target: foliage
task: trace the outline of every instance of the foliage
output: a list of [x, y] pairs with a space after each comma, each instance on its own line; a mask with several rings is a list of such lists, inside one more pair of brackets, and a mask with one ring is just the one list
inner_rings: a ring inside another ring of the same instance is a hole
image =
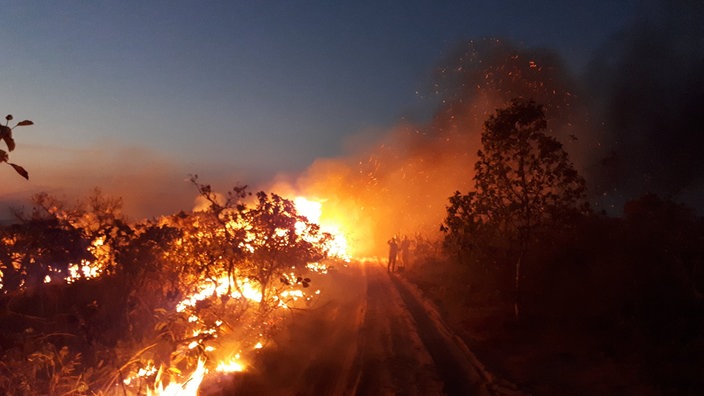
[[7, 123], [4, 125], [0, 125], [0, 140], [4, 141], [9, 152], [0, 149], [0, 163], [3, 162], [9, 165], [19, 174], [27, 180], [29, 177], [28, 172], [22, 167], [16, 164], [9, 162], [9, 154], [7, 153], [14, 150], [16, 145], [12, 133], [15, 128], [19, 126], [27, 126], [35, 124], [29, 120], [24, 120], [17, 123], [11, 127], [8, 126], [10, 121], [13, 120], [13, 116], [8, 114], [5, 118]]
[[499, 110], [487, 120], [482, 137], [483, 150], [479, 150], [475, 176], [476, 198], [475, 209], [478, 214], [506, 231], [517, 231], [523, 235], [530, 232], [533, 227], [550, 221], [555, 222], [576, 211], [584, 198], [585, 182], [574, 169], [560, 143], [554, 138], [545, 134], [547, 126], [543, 109], [532, 101], [513, 100], [509, 107]]
[[[224, 199], [194, 177], [193, 182], [208, 205], [207, 209], [129, 224], [121, 211], [121, 201], [104, 195], [97, 189], [86, 199], [70, 205], [48, 194], [36, 194], [30, 212], [16, 211], [18, 224], [0, 227], [0, 351], [5, 369], [14, 372], [5, 376], [2, 389], [17, 389], [20, 394], [44, 394], [51, 393], [94, 394], [119, 384], [123, 392], [138, 392], [155, 380], [156, 368], [163, 364], [164, 376], [190, 372], [198, 361], [210, 357], [213, 346], [234, 340], [241, 347], [252, 341], [251, 347], [274, 330], [279, 308], [305, 307], [312, 300], [306, 297], [297, 303], [293, 301], [312, 282], [306, 264], [326, 258], [325, 243], [330, 237], [297, 213], [293, 203], [276, 194], [249, 194], [244, 187], [235, 187]], [[126, 384], [127, 375], [141, 369], [152, 373]], [[224, 282], [227, 290], [203, 289]], [[197, 301], [185, 298], [200, 293]]]
[[[64, 282], [69, 273], [70, 266], [92, 258], [88, 250], [89, 242], [83, 238], [79, 231], [62, 223], [55, 219], [34, 219], [24, 223], [15, 225], [5, 231], [5, 240], [7, 247], [13, 251], [12, 256], [1, 264], [3, 272], [8, 271], [8, 282], [3, 285], [4, 290], [15, 290], [19, 287], [34, 288], [49, 281]], [[9, 278], [14, 278], [10, 283]]]
[[[630, 388], [639, 394], [699, 394], [704, 387], [701, 372], [704, 360], [704, 219], [690, 208], [655, 195], [649, 194], [626, 203], [622, 218], [591, 214], [570, 220], [569, 226], [545, 227], [531, 242], [531, 250], [522, 263], [525, 269], [521, 287], [521, 320], [517, 322], [510, 308], [512, 301], [499, 293], [512, 287], [510, 276], [501, 278], [501, 268], [491, 268], [487, 272], [480, 270], [487, 261], [478, 259], [479, 242], [467, 256], [472, 259], [460, 261], [454, 255], [448, 262], [423, 268], [408, 274], [448, 315], [447, 321], [456, 325], [480, 360], [493, 363], [497, 371], [504, 372], [527, 393], [552, 394], [614, 394]], [[503, 289], [497, 291], [497, 280]]]
[[2, 290], [6, 291], [17, 290], [20, 286], [32, 288], [47, 282], [65, 282], [70, 278], [83, 278], [100, 274], [115, 274], [116, 253], [130, 240], [133, 230], [126, 224], [126, 220], [121, 214], [121, 201], [104, 196], [97, 188], [85, 203], [80, 201], [71, 206], [46, 193], [39, 193], [32, 196], [33, 206], [29, 215], [19, 210], [15, 213], [19, 222], [2, 230], [4, 254], [0, 254], [0, 268], [3, 274]]
[[293, 202], [274, 193], [256, 192], [254, 203], [244, 201], [253, 196], [246, 191], [246, 186], [237, 186], [227, 194], [224, 202], [220, 202], [209, 185], [200, 184], [195, 175], [191, 180], [209, 204], [209, 210], [193, 214], [198, 232], [196, 236], [189, 238], [194, 257], [198, 256], [199, 271], [211, 277], [223, 272], [227, 274], [233, 288], [237, 287], [236, 276], [257, 281], [261, 291], [260, 309], [272, 309], [271, 304], [279, 304], [272, 299], [282, 287], [298, 283], [307, 285], [300, 276], [290, 277], [291, 269], [304, 272], [306, 263], [319, 261], [327, 257], [323, 247], [332, 236], [320, 231], [319, 226], [311, 223], [303, 216], [298, 214]]
[[569, 223], [568, 219], [589, 209], [583, 201], [585, 194], [585, 182], [574, 168], [562, 146], [555, 138], [546, 134], [547, 124], [543, 108], [532, 101], [514, 99], [508, 107], [499, 110], [486, 121], [481, 138], [482, 144], [475, 167], [475, 190], [464, 195], [457, 192], [451, 197], [445, 221], [441, 228], [446, 234], [446, 246], [455, 251], [460, 257], [468, 255], [470, 251], [478, 249], [483, 261], [499, 259], [502, 251], [516, 258], [514, 275], [516, 294], [519, 290], [521, 263], [537, 230]]
[[0, 390], [5, 394], [43, 394], [60, 395], [64, 394], [81, 395], [88, 394], [89, 387], [86, 381], [91, 373], [81, 373], [79, 370], [81, 366], [81, 353], [72, 353], [67, 346], [57, 347], [52, 343], [36, 339], [34, 342], [27, 342], [25, 346], [34, 349], [25, 359], [9, 354], [4, 355], [0, 367]]
[[258, 192], [256, 206], [244, 213], [247, 237], [245, 243], [251, 253], [246, 259], [252, 278], [257, 280], [261, 286], [262, 302], [264, 303], [280, 291], [277, 283], [282, 286], [289, 286], [293, 283], [300, 283], [307, 288], [308, 282], [298, 276], [292, 279], [288, 276], [292, 269], [300, 270], [305, 268], [306, 263], [319, 261], [325, 258], [325, 252], [321, 250], [318, 243], [321, 239], [330, 237], [321, 233], [317, 225], [309, 223], [307, 219], [297, 213], [293, 202], [273, 193]]
[[545, 133], [547, 126], [543, 109], [533, 102], [514, 99], [507, 108], [500, 109], [486, 121], [482, 138], [483, 149], [478, 152], [478, 160], [475, 166], [475, 191], [463, 195], [457, 191], [451, 198], [443, 228], [446, 233], [446, 242], [457, 249], [466, 248], [482, 229], [486, 232], [489, 227], [504, 236], [509, 236], [524, 246], [535, 228], [548, 225], [556, 225], [570, 216], [588, 210], [584, 201], [585, 183], [569, 161], [567, 154], [557, 140]]
[[479, 224], [472, 207], [474, 193], [464, 195], [457, 191], [449, 198], [450, 204], [447, 208], [447, 215], [445, 221], [441, 226], [441, 230], [447, 233], [444, 242], [445, 248], [450, 251], [455, 252], [460, 259], [467, 254], [467, 251], [471, 250], [473, 246], [473, 239], [476, 235]]

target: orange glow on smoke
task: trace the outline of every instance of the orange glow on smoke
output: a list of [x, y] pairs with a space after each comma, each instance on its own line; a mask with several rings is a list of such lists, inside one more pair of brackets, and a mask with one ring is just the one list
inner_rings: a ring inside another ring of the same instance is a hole
[[328, 243], [328, 250], [330, 255], [342, 259], [346, 261], [350, 261], [350, 255], [348, 251], [348, 245], [346, 236], [343, 230], [339, 224], [331, 220], [329, 216], [323, 219], [323, 202], [319, 201], [314, 201], [304, 197], [299, 196], [294, 199], [294, 202], [297, 212], [307, 218], [309, 222], [319, 224], [322, 231], [333, 236], [333, 240]]

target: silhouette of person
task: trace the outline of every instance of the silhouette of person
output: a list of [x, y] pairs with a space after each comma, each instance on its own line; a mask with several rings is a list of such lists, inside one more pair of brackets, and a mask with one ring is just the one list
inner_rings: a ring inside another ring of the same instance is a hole
[[394, 237], [388, 241], [389, 247], [389, 255], [388, 259], [387, 272], [394, 272], [396, 267], [396, 261], [398, 250], [398, 244], [395, 237]]
[[400, 244], [401, 262], [404, 270], [409, 267], [410, 262], [409, 253], [410, 245], [410, 241], [407, 236], [404, 235], [404, 236]]

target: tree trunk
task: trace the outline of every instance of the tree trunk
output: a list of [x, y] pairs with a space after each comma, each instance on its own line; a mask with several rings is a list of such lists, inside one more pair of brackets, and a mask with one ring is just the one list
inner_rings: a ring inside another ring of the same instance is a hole
[[521, 247], [521, 249], [519, 256], [516, 262], [515, 268], [514, 291], [514, 316], [517, 321], [520, 315], [521, 297], [521, 290], [520, 288], [521, 284], [520, 280], [521, 274], [521, 265], [524, 258], [526, 254], [526, 248], [525, 245]]

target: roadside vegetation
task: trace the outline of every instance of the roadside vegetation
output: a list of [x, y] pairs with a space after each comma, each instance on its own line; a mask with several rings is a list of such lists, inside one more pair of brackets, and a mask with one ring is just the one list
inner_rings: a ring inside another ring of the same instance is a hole
[[434, 256], [417, 252], [405, 275], [434, 300], [454, 328], [489, 367], [525, 391], [536, 394], [693, 394], [704, 388], [704, 220], [691, 209], [651, 193], [626, 203], [622, 218], [591, 212], [583, 200], [584, 182], [571, 166], [558, 141], [545, 135], [545, 119], [539, 106], [532, 102], [514, 101], [486, 121], [475, 173], [475, 190], [465, 193], [458, 192], [450, 198], [442, 228], [446, 237]]
[[[492, 372], [514, 383], [523, 392], [545, 395], [588, 394], [699, 394], [704, 385], [704, 219], [690, 208], [654, 194], [632, 198], [619, 218], [592, 211], [586, 201], [587, 183], [575, 169], [561, 143], [550, 134], [542, 105], [529, 100], [515, 99], [486, 119], [473, 175], [474, 189], [449, 196], [444, 219], [437, 219], [444, 238], [435, 241], [417, 233], [400, 256], [404, 275], [434, 301], [449, 323]], [[298, 212], [294, 203], [272, 192], [250, 192], [245, 185], [220, 194], [194, 176], [190, 179], [203, 204], [200, 209], [134, 222], [122, 214], [122, 201], [96, 190], [83, 200], [70, 204], [43, 192], [34, 196], [29, 210], [15, 210], [16, 222], [0, 227], [0, 393], [11, 395], [56, 394], [144, 394], [172, 384], [186, 386], [201, 367], [224, 372], [241, 370], [247, 359], [277, 331], [288, 311], [309, 306], [316, 300], [316, 276], [336, 260], [329, 254], [334, 239]], [[0, 159], [27, 179], [25, 169], [8, 161], [15, 146], [9, 117], [0, 132], [8, 151], [0, 150]], [[27, 119], [14, 126], [33, 125]]]
[[122, 213], [122, 200], [109, 197], [96, 190], [85, 200], [71, 205], [47, 194], [36, 194], [30, 211], [16, 211], [17, 221], [0, 229], [0, 393], [10, 395], [144, 394], [174, 385], [184, 387], [199, 380], [193, 377], [200, 367], [226, 372], [243, 370], [248, 359], [276, 332], [288, 310], [307, 307], [315, 301], [316, 293], [308, 287], [315, 284], [316, 272], [331, 262], [325, 245], [331, 238], [297, 212], [292, 202], [270, 192], [249, 193], [245, 186], [238, 186], [226, 194], [218, 194], [193, 176], [192, 182], [206, 204], [198, 211], [182, 212], [156, 219], [130, 223]]

